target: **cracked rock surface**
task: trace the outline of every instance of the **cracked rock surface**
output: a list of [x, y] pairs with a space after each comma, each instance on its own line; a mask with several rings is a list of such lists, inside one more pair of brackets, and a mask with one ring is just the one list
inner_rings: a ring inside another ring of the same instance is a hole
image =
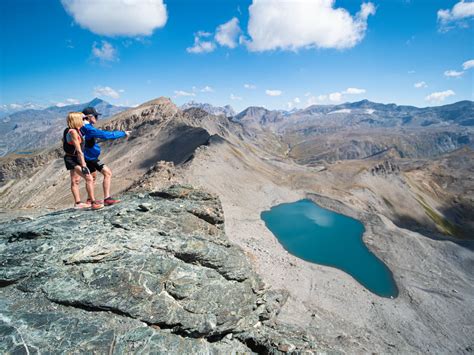
[[275, 322], [275, 318], [288, 296], [277, 290], [267, 290], [240, 248], [230, 243], [224, 232], [224, 217], [219, 200], [214, 196], [187, 186], [174, 186], [166, 190], [148, 194], [126, 195], [122, 203], [99, 211], [63, 210], [33, 219], [13, 220], [0, 226], [0, 353], [59, 352], [107, 352], [230, 353], [316, 351], [317, 345], [300, 331]]

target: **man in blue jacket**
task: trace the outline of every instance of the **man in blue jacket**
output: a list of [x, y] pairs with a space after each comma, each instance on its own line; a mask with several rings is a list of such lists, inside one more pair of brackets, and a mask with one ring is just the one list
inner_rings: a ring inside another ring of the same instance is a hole
[[112, 205], [121, 201], [115, 199], [110, 196], [110, 191], [112, 172], [109, 167], [100, 162], [99, 158], [101, 151], [100, 147], [97, 143], [96, 139], [105, 140], [112, 140], [124, 137], [128, 137], [130, 135], [130, 131], [105, 131], [97, 129], [93, 125], [97, 122], [99, 114], [94, 107], [87, 107], [81, 112], [85, 115], [84, 120], [84, 125], [81, 129], [81, 132], [85, 139], [84, 156], [87, 165], [92, 175], [95, 183], [97, 172], [98, 170], [103, 176], [104, 205]]

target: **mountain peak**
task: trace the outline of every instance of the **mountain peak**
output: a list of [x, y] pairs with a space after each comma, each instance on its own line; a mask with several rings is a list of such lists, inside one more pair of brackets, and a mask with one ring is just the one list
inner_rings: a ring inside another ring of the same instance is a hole
[[87, 105], [93, 107], [97, 106], [103, 103], [108, 104], [107, 102], [99, 98], [95, 97], [94, 99], [90, 101]]
[[193, 108], [198, 108], [210, 114], [214, 115], [218, 115], [222, 114], [227, 117], [231, 117], [235, 115], [235, 111], [233, 109], [230, 105], [222, 106], [224, 107], [217, 106], [207, 103], [200, 103], [193, 100], [187, 103], [182, 105], [180, 108], [183, 110], [185, 110]]
[[167, 97], [161, 96], [161, 97], [148, 101], [138, 106], [140, 107], [156, 105], [160, 105], [171, 106], [176, 107], [176, 106], [172, 101], [171, 99]]

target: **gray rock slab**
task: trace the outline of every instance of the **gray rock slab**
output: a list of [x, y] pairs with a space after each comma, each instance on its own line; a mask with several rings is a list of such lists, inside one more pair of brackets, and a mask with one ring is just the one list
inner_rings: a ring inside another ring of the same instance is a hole
[[[278, 338], [278, 329], [271, 323], [286, 300], [287, 294], [274, 290], [267, 290], [240, 248], [230, 243], [224, 232], [224, 217], [219, 200], [214, 196], [187, 186], [174, 186], [166, 190], [150, 194], [124, 196], [122, 203], [98, 211], [72, 210], [59, 211], [30, 220], [16, 220], [0, 225], [0, 289], [2, 297], [0, 312], [0, 352], [107, 352], [226, 353], [258, 351], [294, 351], [296, 345], [279, 349], [280, 341], [266, 341], [269, 337]], [[298, 344], [298, 349], [315, 348], [295, 331], [293, 340], [281, 333], [287, 344]]]

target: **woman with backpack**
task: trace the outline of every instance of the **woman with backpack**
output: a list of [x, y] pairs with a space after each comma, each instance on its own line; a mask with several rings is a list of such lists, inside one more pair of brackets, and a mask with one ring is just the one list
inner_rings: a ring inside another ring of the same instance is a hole
[[[94, 183], [93, 178], [85, 162], [83, 151], [84, 139], [79, 129], [83, 126], [83, 114], [80, 112], [70, 112], [67, 117], [67, 124], [68, 128], [65, 129], [63, 135], [63, 148], [65, 152], [64, 160], [66, 169], [70, 171], [71, 185], [71, 189], [75, 202], [74, 207], [79, 209], [86, 208], [98, 209], [103, 208], [103, 204], [96, 202], [94, 196]], [[79, 187], [81, 177], [85, 179], [86, 183], [86, 190], [92, 201], [90, 204], [81, 202]]]

